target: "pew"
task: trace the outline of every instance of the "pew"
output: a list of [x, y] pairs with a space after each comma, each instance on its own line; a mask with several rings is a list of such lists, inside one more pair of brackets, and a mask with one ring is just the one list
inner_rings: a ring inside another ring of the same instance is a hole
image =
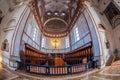
[[[55, 57], [56, 54], [52, 53], [54, 54], [51, 54], [52, 59], [50, 58], [49, 58], [48, 54], [46, 54], [42, 52], [41, 51], [36, 49], [29, 45], [30, 44], [25, 43], [25, 51], [21, 53], [20, 52], [21, 61], [24, 63], [29, 63], [33, 64], [44, 65], [47, 61], [48, 65], [55, 65], [55, 59], [54, 61]], [[82, 64], [84, 63], [83, 60], [84, 59], [86, 58], [86, 63], [90, 60], [91, 60], [93, 56], [92, 47], [92, 42], [90, 42], [86, 44], [81, 47], [76, 49], [72, 51], [67, 53], [66, 55], [65, 53], [63, 57], [63, 54], [58, 54], [57, 52], [58, 57], [59, 57], [65, 61], [66, 63], [71, 65], [74, 64]]]
[[46, 58], [46, 54], [45, 54], [42, 52], [41, 52], [38, 50], [29, 45], [30, 44], [25, 43], [25, 51], [24, 51], [21, 53], [20, 54], [21, 62], [26, 63], [36, 64], [41, 65], [45, 64], [47, 60]]
[[[93, 53], [92, 46], [92, 42], [90, 42], [86, 44], [85, 45], [70, 52], [65, 55], [65, 62], [66, 60], [67, 64], [72, 64], [70, 65], [75, 64], [81, 64], [86, 63], [93, 58]], [[84, 61], [85, 58], [86, 61]]]
[[[21, 62], [23, 63], [24, 69], [25, 71], [38, 74], [51, 75], [57, 75], [70, 74], [86, 71], [87, 69], [87, 67], [86, 66], [88, 61], [92, 59], [93, 55], [92, 44], [92, 42], [86, 44], [85, 45], [70, 52], [63, 54], [65, 53], [61, 54], [57, 54], [57, 57], [55, 53], [48, 55], [50, 54], [46, 54], [42, 52], [41, 52], [38, 50], [29, 45], [30, 44], [25, 43], [24, 52], [23, 50], [20, 54]], [[22, 64], [19, 65], [22, 66]]]

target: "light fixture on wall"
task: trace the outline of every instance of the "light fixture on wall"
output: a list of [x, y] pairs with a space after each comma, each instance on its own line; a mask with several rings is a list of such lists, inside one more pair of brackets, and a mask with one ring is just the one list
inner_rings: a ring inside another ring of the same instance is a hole
[[2, 63], [2, 53], [0, 51], [0, 63]]
[[108, 40], [106, 42], [106, 48], [109, 49], [110, 48], [110, 44]]

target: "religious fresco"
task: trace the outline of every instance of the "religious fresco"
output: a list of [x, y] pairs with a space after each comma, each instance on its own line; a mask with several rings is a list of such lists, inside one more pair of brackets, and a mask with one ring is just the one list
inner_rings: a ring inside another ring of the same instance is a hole
[[[112, 28], [115, 28], [117, 25], [120, 24], [120, 22], [118, 23], [118, 22], [116, 22], [116, 19], [120, 19], [119, 15], [120, 16], [120, 12], [118, 9], [113, 3], [110, 3], [109, 6], [106, 8], [106, 10], [105, 10], [105, 14], [108, 19], [110, 23], [112, 25]], [[117, 20], [117, 21], [119, 21], [119, 20]], [[117, 24], [116, 24], [117, 23]]]

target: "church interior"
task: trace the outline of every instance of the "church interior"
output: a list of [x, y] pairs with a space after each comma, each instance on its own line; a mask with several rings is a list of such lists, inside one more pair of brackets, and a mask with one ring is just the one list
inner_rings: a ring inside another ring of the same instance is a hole
[[0, 0], [0, 80], [120, 80], [120, 0]]

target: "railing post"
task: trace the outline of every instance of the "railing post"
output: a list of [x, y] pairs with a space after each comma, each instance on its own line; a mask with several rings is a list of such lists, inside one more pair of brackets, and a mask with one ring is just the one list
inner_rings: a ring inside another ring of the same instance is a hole
[[89, 71], [89, 66], [87, 62], [86, 65], [86, 71]]
[[25, 64], [26, 71], [29, 72], [30, 72], [30, 65], [29, 64]]
[[94, 63], [94, 68], [97, 68], [99, 66], [97, 64], [98, 60], [95, 60]]
[[48, 65], [46, 68], [46, 75], [50, 75], [50, 67]]
[[21, 68], [20, 67], [20, 63], [22, 63], [20, 61], [16, 61], [17, 65], [17, 69]]
[[71, 74], [72, 72], [72, 66], [68, 66], [67, 69], [67, 74]]

